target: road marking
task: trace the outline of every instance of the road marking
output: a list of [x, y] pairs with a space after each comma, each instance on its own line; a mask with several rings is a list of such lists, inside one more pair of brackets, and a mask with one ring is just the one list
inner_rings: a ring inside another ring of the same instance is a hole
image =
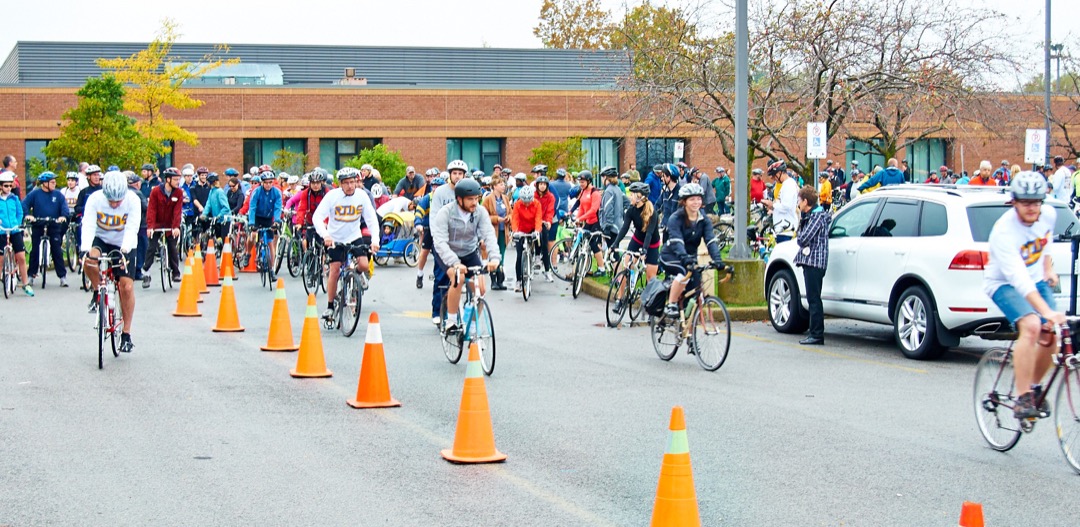
[[828, 351], [804, 346], [798, 346], [782, 341], [736, 332], [732, 332], [733, 335], [740, 337], [776, 345], [795, 350], [811, 352], [826, 356], [894, 369], [898, 369], [906, 372], [922, 374], [927, 374], [928, 370], [897, 365], [875, 360], [855, 357], [841, 353]]
[[431, 317], [430, 312], [424, 311], [404, 311], [400, 313], [396, 313], [392, 316], [398, 316], [402, 317], [426, 319]]

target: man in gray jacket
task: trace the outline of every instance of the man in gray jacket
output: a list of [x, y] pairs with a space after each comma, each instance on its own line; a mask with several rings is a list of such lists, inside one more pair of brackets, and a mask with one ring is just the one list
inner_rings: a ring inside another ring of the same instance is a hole
[[[455, 160], [448, 163], [446, 183], [435, 190], [430, 197], [430, 204], [428, 212], [429, 228], [433, 237], [432, 224], [439, 211], [455, 201], [455, 190], [457, 183], [467, 174], [467, 165], [461, 160]], [[439, 318], [443, 291], [442, 287], [449, 284], [446, 272], [446, 267], [442, 265], [436, 252], [433, 273], [435, 284], [432, 293], [432, 321], [436, 326], [441, 322]], [[431, 244], [434, 246], [434, 239]]]
[[615, 167], [606, 167], [599, 173], [606, 185], [602, 196], [600, 217], [601, 231], [609, 248], [623, 223], [625, 207], [625, 196], [619, 187], [618, 180], [619, 175]]
[[[468, 268], [482, 266], [480, 251], [481, 241], [487, 248], [498, 247], [495, 231], [486, 208], [479, 206], [482, 190], [479, 183], [472, 179], [464, 179], [455, 186], [455, 204], [442, 207], [431, 221], [431, 226], [436, 266], [447, 270], [449, 285], [447, 292], [447, 333], [453, 333], [457, 328], [457, 313], [461, 295], [461, 291]], [[487, 272], [492, 272], [498, 267], [500, 260], [498, 250], [488, 250]], [[481, 295], [485, 289], [481, 280]]]

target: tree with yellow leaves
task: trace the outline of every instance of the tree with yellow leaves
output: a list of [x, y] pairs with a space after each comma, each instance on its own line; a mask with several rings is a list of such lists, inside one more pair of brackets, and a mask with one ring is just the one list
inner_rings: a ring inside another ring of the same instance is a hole
[[[162, 29], [147, 48], [126, 58], [97, 59], [98, 66], [111, 72], [120, 83], [130, 86], [124, 98], [124, 111], [136, 117], [135, 129], [142, 135], [159, 145], [158, 155], [167, 154], [170, 149], [166, 141], [178, 141], [193, 145], [198, 143], [197, 135], [179, 126], [176, 122], [164, 115], [167, 107], [179, 110], [199, 108], [204, 102], [188, 95], [181, 87], [186, 80], [199, 77], [224, 64], [237, 64], [239, 59], [223, 60], [212, 53], [206, 56], [197, 64], [173, 59], [170, 55], [173, 45], [180, 36], [177, 24], [169, 18], [162, 21]], [[215, 48], [215, 53], [227, 53], [229, 47], [222, 45]]]

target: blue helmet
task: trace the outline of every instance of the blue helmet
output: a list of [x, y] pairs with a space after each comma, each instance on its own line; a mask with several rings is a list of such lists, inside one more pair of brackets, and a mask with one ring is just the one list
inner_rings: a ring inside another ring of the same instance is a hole
[[40, 184], [50, 181], [54, 180], [58, 177], [54, 173], [49, 171], [45, 171], [40, 174], [37, 178], [37, 183]]
[[445, 184], [445, 180], [441, 177], [437, 177], [432, 180], [432, 188], [437, 187], [442, 185]]
[[119, 167], [115, 165], [111, 165], [107, 168], [106, 172], [116, 171], [120, 171]]
[[238, 176], [239, 174], [237, 170], [233, 168], [230, 167], [225, 170], [224, 173], [227, 176]]

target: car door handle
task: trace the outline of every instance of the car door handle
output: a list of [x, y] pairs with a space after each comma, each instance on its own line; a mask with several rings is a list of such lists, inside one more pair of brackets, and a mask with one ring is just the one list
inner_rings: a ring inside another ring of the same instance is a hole
[[855, 254], [856, 252], [857, 251], [850, 249], [848, 249], [844, 251], [848, 254]]
[[896, 251], [895, 250], [894, 255], [901, 256], [903, 256], [907, 254], [907, 252], [905, 251]]

